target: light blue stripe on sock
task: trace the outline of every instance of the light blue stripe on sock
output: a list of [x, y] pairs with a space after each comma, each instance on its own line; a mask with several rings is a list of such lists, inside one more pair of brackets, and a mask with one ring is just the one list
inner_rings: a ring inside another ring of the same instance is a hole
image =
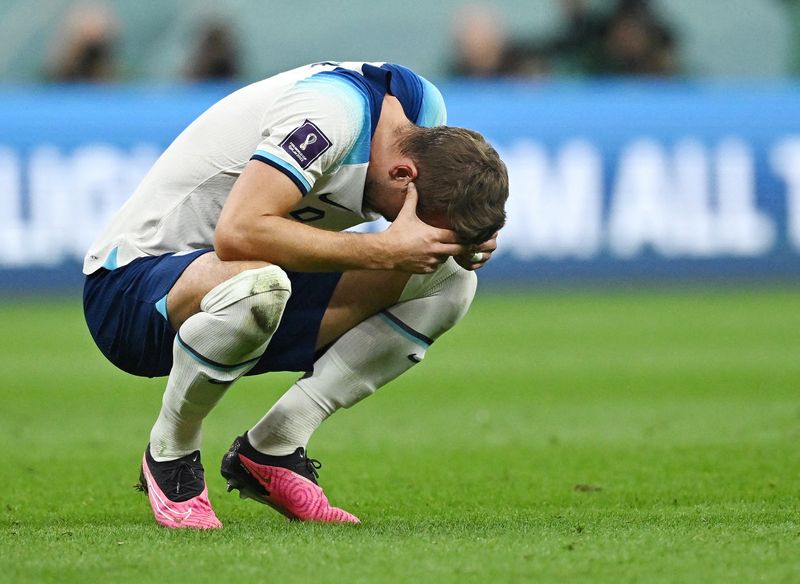
[[181, 339], [180, 334], [176, 334], [175, 340], [180, 347], [194, 360], [201, 364], [214, 369], [222, 371], [229, 372], [245, 367], [258, 361], [262, 357], [260, 356], [238, 364], [232, 365], [228, 365], [216, 362], [206, 358], [190, 347]]
[[430, 345], [426, 343], [417, 337], [411, 334], [398, 325], [387, 316], [383, 313], [379, 313], [378, 316], [393, 329], [397, 332], [402, 336], [406, 338], [415, 344], [425, 349], [428, 349]]

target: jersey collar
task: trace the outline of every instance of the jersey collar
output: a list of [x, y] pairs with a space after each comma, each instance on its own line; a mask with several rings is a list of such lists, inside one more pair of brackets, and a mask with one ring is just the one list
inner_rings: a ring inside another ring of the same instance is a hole
[[373, 137], [381, 114], [383, 99], [386, 94], [396, 97], [400, 103], [407, 118], [417, 124], [422, 104], [423, 88], [419, 77], [410, 70], [402, 66], [385, 63], [379, 66], [363, 63], [360, 74], [356, 71], [341, 67], [319, 74], [331, 74], [344, 78], [361, 91], [368, 101], [369, 105], [371, 129], [369, 136]]

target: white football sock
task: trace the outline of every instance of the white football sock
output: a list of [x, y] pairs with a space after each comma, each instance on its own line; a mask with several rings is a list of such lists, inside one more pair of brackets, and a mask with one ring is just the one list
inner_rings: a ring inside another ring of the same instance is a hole
[[259, 451], [273, 455], [289, 454], [299, 446], [306, 447], [312, 434], [323, 420], [341, 407], [350, 407], [395, 378], [423, 359], [430, 344], [459, 321], [467, 311], [474, 295], [477, 282], [474, 272], [464, 270], [451, 259], [431, 275], [415, 275], [410, 278], [397, 304], [384, 311], [365, 320], [343, 335], [315, 362], [312, 374], [300, 379], [247, 434], [251, 444]]
[[178, 332], [173, 347], [173, 363], [162, 402], [162, 408], [150, 436], [150, 453], [156, 461], [173, 460], [199, 449], [201, 440], [201, 423], [232, 383], [253, 367], [264, 352], [278, 325], [291, 292], [290, 280], [278, 266], [267, 266], [262, 268], [244, 271], [211, 290], [201, 301], [201, 311], [185, 321]]
[[253, 428], [248, 431], [247, 436], [250, 443], [258, 450], [267, 454], [279, 456], [293, 453], [299, 446], [306, 447], [309, 437], [329, 414], [326, 410], [304, 392], [298, 385], [294, 384]]

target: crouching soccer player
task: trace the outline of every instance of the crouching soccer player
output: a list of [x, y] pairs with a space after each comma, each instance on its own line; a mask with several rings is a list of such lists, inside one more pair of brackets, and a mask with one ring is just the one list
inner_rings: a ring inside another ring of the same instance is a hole
[[[177, 137], [92, 246], [85, 260], [84, 308], [89, 330], [102, 353], [120, 369], [138, 376], [168, 376], [162, 406], [141, 463], [141, 481], [157, 522], [168, 527], [221, 528], [209, 501], [200, 454], [202, 421], [239, 377], [283, 370], [306, 372], [255, 425], [234, 440], [220, 467], [230, 489], [271, 506], [291, 519], [358, 523], [354, 515], [330, 505], [317, 481], [318, 462], [307, 457], [306, 447], [315, 429], [339, 408], [352, 406], [423, 359], [432, 342], [463, 318], [476, 289], [475, 273], [496, 249], [496, 233], [504, 223], [508, 187], [505, 167], [494, 150], [476, 132], [446, 126], [442, 96], [431, 83], [406, 68], [394, 64], [325, 62], [301, 67], [245, 87], [216, 103]], [[382, 217], [393, 222], [386, 231], [368, 234], [345, 232], [346, 228]]]

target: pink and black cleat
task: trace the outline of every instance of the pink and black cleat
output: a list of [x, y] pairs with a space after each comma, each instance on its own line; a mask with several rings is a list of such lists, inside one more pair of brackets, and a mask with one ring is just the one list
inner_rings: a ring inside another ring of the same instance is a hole
[[147, 494], [156, 521], [166, 527], [175, 528], [213, 529], [222, 527], [211, 506], [204, 480], [204, 471], [200, 458], [200, 452], [196, 451], [173, 461], [157, 462], [151, 457], [148, 444], [142, 463], [139, 488]]
[[317, 469], [321, 467], [319, 462], [306, 456], [304, 449], [300, 447], [294, 453], [284, 456], [270, 456], [257, 451], [250, 445], [246, 433], [236, 439], [222, 460], [221, 475], [228, 480], [228, 492], [238, 488], [241, 498], [249, 498], [272, 507], [291, 520], [310, 521], [333, 523], [361, 523], [358, 518], [344, 510], [331, 506], [321, 487], [316, 483]]

